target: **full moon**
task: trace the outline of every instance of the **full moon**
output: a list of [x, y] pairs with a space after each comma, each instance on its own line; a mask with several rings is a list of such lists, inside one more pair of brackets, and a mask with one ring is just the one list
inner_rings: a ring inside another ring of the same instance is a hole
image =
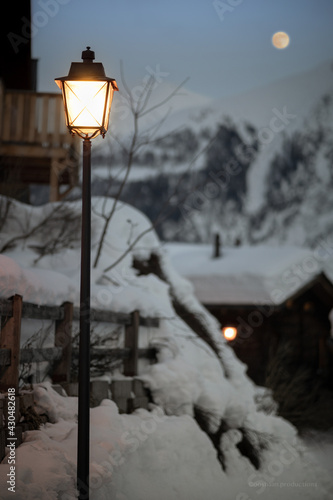
[[277, 32], [273, 35], [272, 40], [272, 42], [274, 46], [278, 49], [282, 49], [286, 48], [289, 44], [290, 43], [290, 39], [287, 33], [283, 32]]

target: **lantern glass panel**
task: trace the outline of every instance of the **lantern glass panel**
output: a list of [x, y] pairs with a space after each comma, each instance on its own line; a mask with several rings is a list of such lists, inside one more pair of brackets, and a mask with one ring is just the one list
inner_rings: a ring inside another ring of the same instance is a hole
[[69, 81], [64, 82], [63, 88], [67, 111], [67, 125], [74, 131], [78, 131], [88, 135], [96, 132], [99, 128], [103, 133], [107, 128], [107, 124], [110, 110], [111, 102], [108, 82], [102, 81]]

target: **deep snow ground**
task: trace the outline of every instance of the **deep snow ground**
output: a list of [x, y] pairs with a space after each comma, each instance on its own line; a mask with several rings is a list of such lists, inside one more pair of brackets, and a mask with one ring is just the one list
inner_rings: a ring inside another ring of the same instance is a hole
[[[298, 438], [296, 431], [289, 423], [260, 409], [257, 396], [263, 392], [246, 377], [245, 368], [221, 338], [218, 324], [199, 304], [189, 283], [178, 275], [153, 231], [147, 232], [133, 249], [128, 248], [139, 234], [149, 228], [150, 223], [142, 214], [125, 204], [119, 204], [109, 227], [99, 264], [92, 272], [92, 303], [95, 308], [127, 312], [138, 308], [142, 315], [156, 315], [162, 318], [160, 328], [143, 334], [142, 343], [154, 342], [161, 346], [159, 363], [141, 367], [140, 376], [151, 390], [155, 404], [151, 412], [140, 410], [131, 415], [120, 415], [114, 403], [107, 399], [98, 407], [91, 410], [91, 499], [148, 500], [196, 500], [225, 498], [229, 500], [276, 499], [284, 495], [288, 500], [309, 499], [328, 500], [333, 492], [332, 479], [323, 466], [323, 451], [317, 448], [313, 457]], [[61, 244], [57, 203], [34, 208], [13, 201], [1, 231], [1, 246], [6, 249], [0, 257], [0, 294], [4, 299], [19, 292], [25, 301], [55, 305], [71, 299], [77, 306], [79, 301], [79, 236]], [[46, 381], [35, 386], [35, 399], [38, 411], [48, 413], [52, 421], [40, 430], [28, 432], [22, 445], [17, 449], [17, 486], [15, 498], [31, 500], [73, 500], [75, 495], [76, 429], [77, 399], [59, 396]], [[177, 294], [185, 300], [189, 310], [202, 315], [212, 337], [219, 348], [219, 357], [175, 314], [169, 294], [169, 286], [154, 275], [138, 276], [132, 265], [132, 257], [148, 258], [152, 251], [160, 255], [164, 271]], [[203, 408], [210, 417], [208, 421], [211, 432], [216, 431], [222, 419], [226, 424], [217, 447], [224, 458], [224, 471], [217, 459], [217, 452], [207, 434], [201, 430], [193, 417], [195, 406]], [[93, 200], [93, 256], [103, 228], [102, 211], [110, 211], [113, 201], [99, 198]], [[245, 433], [260, 460], [258, 470], [239, 447]], [[6, 488], [7, 459], [0, 466], [1, 499], [14, 498]], [[80, 203], [63, 203], [60, 221], [67, 214], [80, 214]], [[74, 235], [79, 222], [75, 219], [67, 224], [68, 235]], [[128, 249], [126, 256], [111, 271], [105, 269]], [[22, 338], [26, 339], [29, 332], [24, 324]], [[112, 379], [113, 374], [106, 368], [106, 376]], [[325, 447], [325, 453], [331, 454], [332, 447]], [[20, 236], [24, 232], [28, 235], [24, 240]]]

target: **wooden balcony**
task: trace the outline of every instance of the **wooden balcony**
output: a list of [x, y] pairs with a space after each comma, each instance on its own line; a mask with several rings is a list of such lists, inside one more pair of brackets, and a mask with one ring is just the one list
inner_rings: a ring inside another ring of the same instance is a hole
[[12, 90], [4, 89], [0, 81], [0, 193], [16, 197], [14, 192], [21, 192], [31, 184], [48, 184], [50, 188], [50, 201], [56, 201], [61, 199], [76, 185], [78, 180], [80, 151], [78, 139], [70, 135], [65, 125], [62, 98], [61, 94], [45, 93], [38, 93], [30, 91]]

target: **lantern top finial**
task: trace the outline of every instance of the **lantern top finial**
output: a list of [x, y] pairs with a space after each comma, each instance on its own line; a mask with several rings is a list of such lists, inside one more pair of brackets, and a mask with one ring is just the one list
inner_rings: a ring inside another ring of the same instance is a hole
[[85, 51], [82, 52], [82, 56], [81, 57], [84, 63], [92, 63], [95, 58], [95, 52], [90, 50], [90, 46], [87, 46]]

